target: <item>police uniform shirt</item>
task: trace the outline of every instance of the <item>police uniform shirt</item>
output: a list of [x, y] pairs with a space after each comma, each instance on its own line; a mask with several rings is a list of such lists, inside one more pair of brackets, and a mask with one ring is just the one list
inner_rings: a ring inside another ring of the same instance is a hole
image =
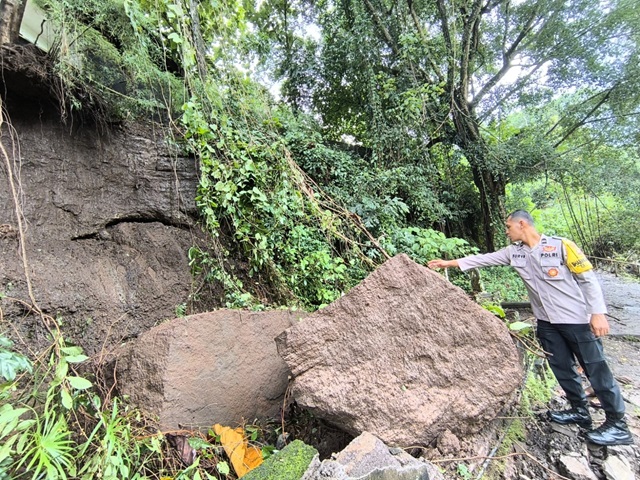
[[607, 313], [605, 302], [600, 285], [591, 264], [580, 249], [572, 241], [562, 238], [542, 235], [539, 243], [531, 248], [522, 243], [515, 243], [496, 252], [465, 257], [458, 260], [459, 267], [463, 271], [478, 267], [509, 265], [516, 270], [527, 288], [533, 312], [537, 319], [559, 324], [582, 324], [590, 322], [590, 315]]

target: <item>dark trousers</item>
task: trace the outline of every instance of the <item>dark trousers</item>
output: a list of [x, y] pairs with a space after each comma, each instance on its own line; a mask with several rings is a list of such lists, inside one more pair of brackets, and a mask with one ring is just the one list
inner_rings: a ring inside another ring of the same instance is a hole
[[549, 322], [538, 320], [537, 325], [537, 336], [544, 350], [550, 354], [547, 358], [554, 374], [572, 406], [586, 405], [586, 396], [582, 385], [581, 378], [575, 367], [575, 359], [581, 365], [595, 393], [608, 417], [617, 419], [624, 417], [625, 407], [619, 387], [605, 359], [601, 340], [592, 333], [589, 324], [553, 324]]

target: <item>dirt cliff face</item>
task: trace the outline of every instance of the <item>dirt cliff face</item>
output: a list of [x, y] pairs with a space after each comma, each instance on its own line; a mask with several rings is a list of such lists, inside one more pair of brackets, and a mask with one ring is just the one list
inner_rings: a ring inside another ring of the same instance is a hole
[[11, 107], [2, 124], [2, 141], [7, 153], [0, 163], [0, 290], [3, 294], [0, 331], [24, 339], [30, 346], [47, 344], [46, 331], [39, 316], [26, 315], [26, 306], [19, 301], [30, 302], [15, 207], [16, 201], [21, 207], [25, 231], [26, 263], [37, 305], [47, 314], [59, 319], [66, 337], [93, 353], [136, 335], [165, 320], [176, 316], [176, 307], [190, 302], [192, 280], [188, 263], [188, 250], [196, 241], [197, 231], [194, 199], [197, 180], [196, 161], [179, 156], [166, 145], [165, 133], [157, 126], [139, 124], [113, 127], [62, 124], [56, 114], [46, 114], [29, 104], [6, 100]]

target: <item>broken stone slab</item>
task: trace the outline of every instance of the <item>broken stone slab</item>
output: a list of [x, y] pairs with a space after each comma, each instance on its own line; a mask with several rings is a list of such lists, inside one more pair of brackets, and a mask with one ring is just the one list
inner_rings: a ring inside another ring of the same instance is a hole
[[598, 478], [591, 468], [588, 461], [584, 456], [577, 454], [571, 454], [567, 455], [562, 455], [559, 460], [559, 467], [562, 474], [574, 480], [598, 480]]
[[289, 370], [277, 352], [273, 339], [307, 313], [282, 310], [255, 312], [232, 310], [220, 310], [171, 320], [151, 329], [132, 342], [125, 345], [117, 355], [116, 377], [118, 393], [130, 396], [132, 402], [158, 417], [162, 429], [209, 427], [214, 424], [237, 425], [245, 420], [264, 419], [275, 416], [281, 406], [288, 383]]
[[606, 458], [619, 457], [622, 462], [629, 465], [632, 472], [634, 472], [635, 478], [640, 478], [640, 447], [637, 443], [630, 445], [626, 445], [603, 447], [606, 451]]
[[459, 438], [479, 431], [513, 400], [513, 394], [523, 379], [517, 351], [504, 322], [475, 303], [459, 288], [449, 283], [439, 274], [419, 265], [404, 254], [391, 258], [342, 298], [309, 316], [276, 338], [278, 351], [294, 374], [292, 393], [297, 402], [317, 416], [356, 436], [368, 430], [389, 446], [428, 445], [447, 429]]
[[612, 456], [608, 456], [608, 458], [603, 462], [602, 469], [607, 480], [634, 480], [636, 478], [629, 461], [624, 457]]
[[338, 454], [334, 454], [332, 459], [326, 459], [320, 462], [317, 455], [300, 480], [434, 480], [438, 478], [434, 473], [439, 474], [436, 466], [423, 461], [417, 460], [400, 448], [389, 448], [379, 439], [368, 432], [364, 432], [354, 440]]

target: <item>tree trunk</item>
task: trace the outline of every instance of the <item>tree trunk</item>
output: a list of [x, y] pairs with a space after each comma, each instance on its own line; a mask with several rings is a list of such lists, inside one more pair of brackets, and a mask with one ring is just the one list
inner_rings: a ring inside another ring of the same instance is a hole
[[0, 3], [0, 45], [14, 43], [18, 40], [20, 28], [26, 5], [26, 0], [2, 0]]
[[506, 189], [506, 181], [490, 167], [487, 157], [487, 148], [481, 135], [475, 113], [463, 96], [458, 91], [454, 97], [453, 120], [455, 127], [457, 139], [456, 144], [462, 148], [471, 166], [474, 183], [479, 190], [482, 215], [482, 229], [486, 251], [494, 251], [496, 247], [495, 236], [498, 226], [502, 224], [505, 216], [504, 200]]
[[197, 66], [200, 78], [204, 82], [207, 75], [206, 53], [206, 49], [203, 38], [200, 24], [200, 20], [197, 8], [199, 3], [195, 0], [189, 0], [189, 9], [191, 21], [191, 31], [193, 39], [193, 45], [195, 49]]

